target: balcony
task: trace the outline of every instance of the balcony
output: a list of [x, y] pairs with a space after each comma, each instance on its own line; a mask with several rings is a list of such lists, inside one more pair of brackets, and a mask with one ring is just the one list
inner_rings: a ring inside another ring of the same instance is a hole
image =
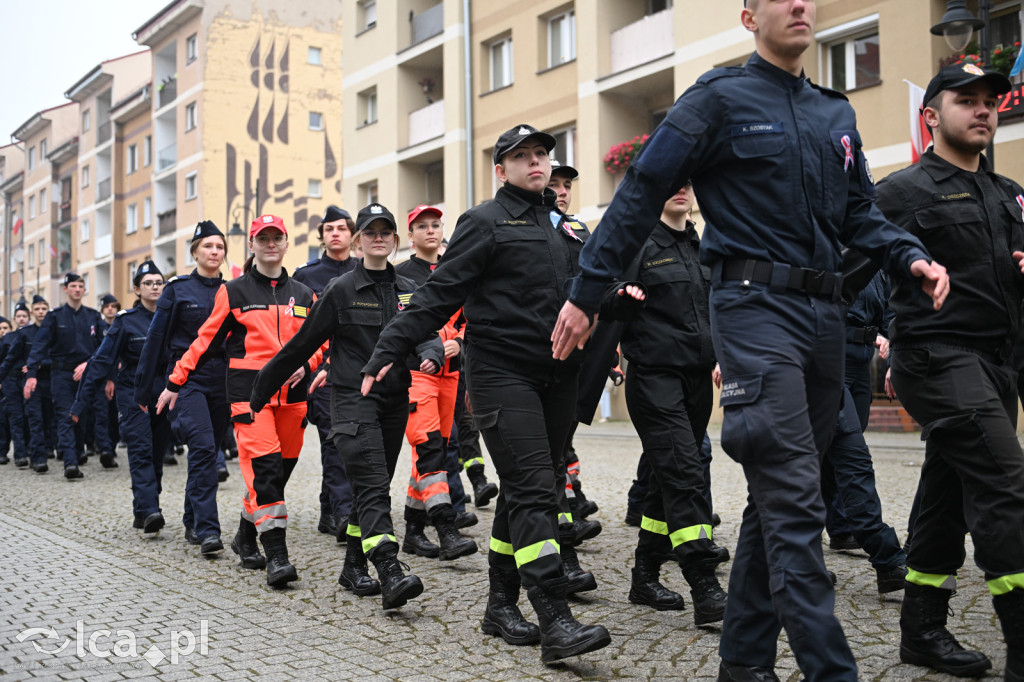
[[638, 21], [623, 27], [611, 33], [611, 73], [617, 73], [671, 54], [674, 49], [673, 12], [671, 8], [645, 17]]
[[67, 200], [62, 202], [59, 206], [59, 216], [58, 223], [65, 223], [71, 220], [72, 217], [71, 202], [69, 197]]
[[112, 123], [108, 121], [102, 124], [97, 127], [96, 138], [96, 145], [99, 146], [111, 139]]
[[412, 38], [411, 45], [415, 45], [443, 32], [444, 26], [444, 7], [443, 3], [439, 3], [425, 11], [412, 17]]
[[427, 106], [409, 113], [408, 120], [408, 146], [410, 147], [431, 139], [444, 135], [445, 129], [445, 117], [444, 100], [440, 100]]
[[97, 185], [95, 201], [97, 203], [104, 201], [110, 198], [111, 194], [111, 178], [108, 177], [107, 179], [100, 181]]
[[176, 79], [169, 79], [162, 83], [158, 88], [158, 108], [161, 108], [169, 104], [175, 100], [177, 96], [177, 83]]
[[159, 150], [157, 156], [157, 165], [156, 170], [158, 173], [166, 170], [174, 166], [177, 160], [177, 156], [176, 143]]
[[176, 209], [171, 209], [169, 210], [158, 214], [158, 236], [172, 235], [176, 228]]

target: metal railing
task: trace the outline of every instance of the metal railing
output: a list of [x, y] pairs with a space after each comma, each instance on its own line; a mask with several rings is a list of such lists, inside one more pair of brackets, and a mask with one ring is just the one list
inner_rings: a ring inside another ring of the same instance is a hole
[[175, 165], [177, 160], [176, 142], [160, 150], [157, 155], [157, 172], [163, 171]]

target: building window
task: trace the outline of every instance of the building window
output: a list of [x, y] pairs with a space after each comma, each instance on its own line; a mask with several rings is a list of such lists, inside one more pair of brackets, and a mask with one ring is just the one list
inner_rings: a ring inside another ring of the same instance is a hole
[[83, 166], [81, 173], [81, 184], [82, 188], [87, 188], [90, 184], [90, 166]]
[[28, 249], [28, 263], [29, 268], [34, 268], [35, 260], [35, 244], [29, 244]]
[[137, 204], [133, 203], [126, 208], [126, 223], [125, 234], [132, 234], [138, 231], [138, 209]]
[[369, 204], [378, 202], [378, 185], [376, 180], [375, 180], [361, 184], [359, 187], [360, 192], [359, 193], [362, 199], [362, 203], [364, 206]]
[[138, 268], [138, 261], [129, 261], [127, 269], [128, 269], [128, 274], [127, 281], [133, 282], [136, 272]]
[[39, 197], [39, 211], [40, 215], [47, 213], [47, 190], [44, 188], [40, 190]]
[[194, 102], [187, 105], [185, 111], [185, 131], [191, 131], [197, 127], [197, 116], [196, 103]]
[[191, 34], [186, 40], [185, 47], [186, 45], [186, 65], [194, 61], [198, 58], [198, 47], [197, 34]]
[[494, 90], [511, 85], [513, 81], [513, 61], [512, 40], [510, 36], [493, 42], [489, 46], [490, 70], [490, 90]]
[[657, 13], [673, 7], [673, 0], [647, 0], [647, 13], [648, 15]]
[[144, 228], [150, 228], [152, 224], [152, 197], [146, 197], [143, 204], [142, 227]]
[[307, 52], [307, 63], [311, 65], [316, 65], [318, 66], [322, 64], [322, 52], [321, 48], [309, 46]]
[[574, 60], [576, 56], [576, 32], [574, 11], [569, 11], [551, 18], [548, 23], [548, 67], [553, 67]]
[[195, 171], [185, 176], [185, 200], [191, 200], [197, 198], [197, 175]]
[[132, 144], [127, 147], [126, 154], [126, 175], [129, 175], [138, 170], [138, 153], [137, 144]]
[[358, 20], [359, 32], [375, 27], [377, 20], [377, 5], [376, 0], [360, 0], [358, 3]]
[[29, 147], [28, 154], [28, 167], [29, 171], [35, 170], [36, 162], [36, 148], [33, 146]]
[[40, 162], [45, 161], [47, 154], [47, 141], [45, 138], [40, 141], [40, 147], [39, 145], [40, 150], [39, 157]]
[[148, 167], [152, 164], [152, 136], [148, 136], [144, 139], [143, 150], [143, 166]]
[[573, 126], [552, 133], [556, 141], [556, 144], [552, 151], [552, 160], [556, 160], [564, 165], [575, 166], [576, 128]]
[[424, 169], [426, 193], [425, 194], [425, 203], [432, 205], [440, 204], [445, 201], [444, 192], [444, 161], [438, 161], [438, 162], [427, 164]]
[[315, 179], [308, 179], [308, 188], [307, 195], [311, 198], [321, 198], [322, 194], [322, 185], [321, 180]]
[[319, 112], [309, 112], [309, 130], [320, 131], [324, 129], [323, 124], [323, 114]]
[[79, 236], [80, 242], [87, 242], [90, 237], [90, 223], [89, 219], [82, 219], [79, 225]]
[[362, 120], [362, 125], [368, 125], [377, 122], [378, 116], [377, 87], [375, 86], [358, 94], [359, 116]]
[[878, 13], [851, 22], [819, 32], [815, 37], [820, 46], [820, 64], [822, 65], [826, 86], [838, 91], [845, 92], [881, 83], [878, 20]]
[[39, 247], [39, 264], [41, 265], [45, 264], [46, 246], [46, 242], [45, 238], [40, 240]]
[[29, 204], [29, 220], [36, 218], [36, 199], [35, 195], [31, 195], [28, 202]]
[[91, 128], [91, 110], [85, 109], [82, 114], [82, 131], [85, 132], [89, 131]]

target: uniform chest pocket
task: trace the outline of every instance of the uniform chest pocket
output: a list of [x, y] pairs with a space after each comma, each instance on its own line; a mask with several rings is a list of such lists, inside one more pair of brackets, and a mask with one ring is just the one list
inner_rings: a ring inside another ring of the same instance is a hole
[[935, 204], [917, 209], [915, 213], [915, 219], [918, 225], [922, 242], [936, 260], [945, 265], [961, 263], [973, 266], [979, 263], [991, 261], [990, 240], [984, 222], [984, 214], [980, 205], [974, 201], [952, 201]]
[[[535, 225], [525, 225], [521, 226], [503, 225], [496, 225], [494, 234], [496, 242], [500, 244], [509, 244], [519, 242], [545, 242], [547, 239], [546, 235], [541, 231], [542, 227]], [[537, 245], [523, 244], [528, 247]]]
[[339, 323], [366, 326], [374, 326], [378, 327], [382, 325], [383, 313], [381, 309], [363, 308], [347, 308], [339, 310]]
[[1010, 216], [1009, 228], [1007, 237], [1010, 241], [1010, 247], [1014, 250], [1022, 250], [1024, 247], [1024, 204], [1020, 204], [1015, 201], [1006, 201], [1004, 205]]
[[674, 261], [669, 263], [658, 265], [642, 271], [641, 274], [641, 279], [644, 284], [650, 286], [654, 286], [665, 284], [684, 282], [689, 282], [691, 279], [690, 273], [682, 262]]
[[188, 323], [201, 322], [209, 315], [200, 307], [183, 308], [180, 313], [181, 320]]
[[765, 123], [763, 124], [742, 124], [733, 127], [731, 145], [734, 154], [741, 159], [775, 156], [780, 154], [784, 151], [786, 144], [786, 137], [783, 133], [782, 123]]
[[976, 202], [952, 202], [929, 206], [915, 210], [915, 219], [922, 230], [931, 230], [954, 226], [976, 224], [983, 222], [983, 213], [981, 207]]

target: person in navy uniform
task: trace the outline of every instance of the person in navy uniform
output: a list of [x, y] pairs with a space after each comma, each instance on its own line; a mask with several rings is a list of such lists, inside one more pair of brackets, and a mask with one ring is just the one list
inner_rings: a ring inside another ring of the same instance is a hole
[[[76, 438], [76, 425], [71, 419], [70, 408], [89, 359], [101, 344], [105, 322], [98, 311], [82, 304], [85, 288], [84, 278], [73, 272], [65, 274], [62, 285], [67, 300], [65, 304], [47, 314], [40, 328], [27, 361], [28, 370], [23, 395], [27, 401], [37, 388], [39, 371], [47, 357], [51, 366], [51, 387], [57, 430], [57, 446], [63, 461], [65, 479], [72, 480], [85, 478], [79, 468], [79, 453]], [[96, 432], [102, 465], [106, 468], [114, 463], [104, 426]]]
[[[9, 350], [0, 366], [0, 376], [10, 381], [17, 378], [17, 390], [21, 391], [25, 422], [27, 451], [32, 468], [38, 473], [46, 473], [48, 469], [47, 459], [53, 456], [54, 443], [53, 410], [50, 394], [50, 367], [49, 358], [44, 358], [37, 374], [37, 390], [25, 398], [24, 388], [27, 377], [27, 361], [41, 325], [48, 313], [49, 307], [45, 299], [38, 294], [33, 296], [30, 312], [31, 322], [17, 331], [10, 340]], [[7, 386], [13, 390], [13, 382]]]
[[[22, 459], [27, 466], [30, 460], [28, 445], [29, 441], [24, 411], [24, 400], [22, 395], [23, 383], [23, 359], [21, 363], [14, 362], [4, 364], [13, 347], [20, 339], [19, 332], [29, 323], [30, 315], [28, 306], [22, 301], [16, 305], [13, 317], [15, 330], [6, 334], [0, 340], [0, 367], [5, 367], [6, 371], [0, 371], [0, 389], [8, 422], [15, 463]], [[0, 464], [7, 464], [5, 452]]]
[[[221, 442], [230, 422], [226, 383], [227, 359], [221, 344], [183, 387], [169, 416], [172, 430], [188, 447], [188, 469], [183, 518], [185, 539], [189, 544], [202, 546], [203, 540], [210, 538], [205, 555], [211, 556], [223, 550], [216, 497], [219, 485], [217, 468]], [[197, 267], [189, 274], [171, 278], [164, 287], [156, 307], [145, 344], [139, 358], [134, 385], [134, 402], [144, 410], [154, 405], [171, 370], [198, 335], [198, 330], [211, 314], [218, 289], [224, 281], [219, 270], [226, 256], [226, 238], [212, 221], [205, 220], [196, 224], [190, 248]]]
[[[344, 463], [334, 446], [330, 433], [330, 390], [315, 390], [309, 395], [307, 419], [316, 426], [321, 448], [322, 480], [320, 496], [321, 513], [317, 531], [337, 536], [339, 542], [344, 540], [348, 517], [353, 499], [351, 487], [345, 472]], [[310, 287], [319, 298], [331, 280], [352, 270], [360, 260], [350, 253], [355, 224], [348, 212], [331, 204], [326, 210], [317, 229], [324, 251], [321, 257], [295, 269], [293, 279]], [[319, 371], [326, 372], [326, 366]]]
[[76, 422], [101, 391], [116, 397], [121, 429], [125, 439], [133, 494], [133, 527], [147, 534], [158, 532], [165, 524], [159, 503], [164, 453], [170, 440], [170, 426], [165, 414], [156, 414], [155, 403], [150, 404], [148, 414], [135, 402], [134, 387], [137, 367], [164, 283], [163, 276], [153, 261], [147, 259], [138, 268], [133, 279], [134, 290], [138, 299], [134, 307], [118, 312], [99, 349], [90, 360], [71, 411], [72, 419]]
[[[108, 400], [107, 432], [112, 446], [111, 451], [116, 455], [116, 446], [121, 439], [118, 428], [119, 417], [116, 398]], [[122, 308], [121, 304], [113, 294], [108, 293], [101, 297], [99, 307], [100, 312], [107, 324], [107, 331], [113, 323], [115, 317], [120, 312]]]
[[857, 666], [834, 610], [834, 593], [820, 546], [826, 511], [820, 494], [820, 459], [834, 432], [841, 399], [845, 309], [840, 300], [841, 244], [849, 244], [885, 267], [895, 278], [923, 288], [939, 309], [949, 289], [949, 278], [916, 239], [888, 223], [873, 203], [874, 191], [851, 107], [844, 95], [815, 86], [803, 74], [803, 55], [813, 39], [817, 5], [810, 0], [746, 0], [741, 24], [754, 35], [756, 51], [744, 66], [711, 70], [681, 96], [633, 162], [580, 259], [582, 274], [573, 284], [552, 335], [553, 356], [566, 357], [585, 342], [609, 281], [622, 273], [642, 247], [667, 199], [691, 178], [707, 222], [700, 249], [701, 263], [712, 268], [710, 311], [714, 345], [723, 376], [722, 448], [743, 466], [749, 493], [734, 560], [720, 646], [720, 680], [773, 680], [778, 636], [784, 627], [799, 666], [809, 681], [857, 680]]
[[[11, 426], [9, 421], [6, 398], [0, 389], [0, 465], [9, 464], [8, 452], [12, 444]], [[13, 331], [13, 323], [7, 318], [0, 316], [0, 362], [2, 362], [3, 348], [2, 338]], [[28, 466], [28, 459], [24, 457], [15, 457], [15, 466]]]

